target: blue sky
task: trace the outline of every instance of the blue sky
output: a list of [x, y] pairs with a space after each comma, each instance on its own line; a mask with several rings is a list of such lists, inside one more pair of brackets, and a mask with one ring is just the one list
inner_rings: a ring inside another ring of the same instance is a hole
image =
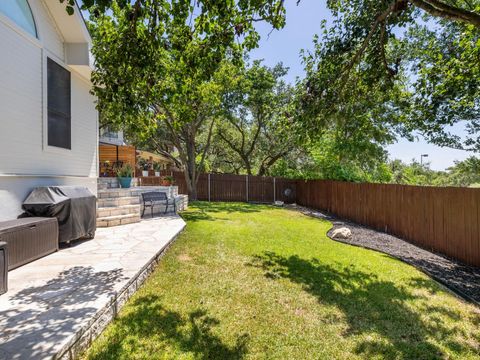
[[[312, 41], [313, 35], [320, 32], [320, 23], [323, 18], [331, 22], [331, 15], [325, 6], [326, 0], [302, 0], [297, 7], [295, 0], [286, 0], [287, 18], [286, 27], [279, 31], [270, 32], [271, 28], [265, 24], [258, 24], [257, 28], [262, 36], [259, 48], [251, 52], [251, 59], [263, 59], [266, 65], [272, 66], [279, 62], [283, 62], [290, 70], [287, 80], [293, 82], [297, 76], [302, 77], [304, 73], [300, 57], [300, 49], [313, 49]], [[419, 161], [420, 154], [429, 154], [428, 160], [432, 169], [441, 170], [453, 165], [454, 160], [462, 160], [473, 154], [468, 152], [435, 146], [428, 143], [422, 139], [415, 142], [410, 142], [400, 138], [396, 144], [387, 147], [391, 158], [397, 158], [409, 163], [414, 157]], [[463, 130], [460, 125], [453, 129], [454, 133], [462, 135]]]

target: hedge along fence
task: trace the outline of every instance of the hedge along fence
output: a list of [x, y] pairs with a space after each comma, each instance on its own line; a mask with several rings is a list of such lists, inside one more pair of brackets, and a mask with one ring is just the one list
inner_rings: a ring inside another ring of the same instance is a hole
[[400, 237], [426, 249], [444, 254], [475, 266], [480, 266], [480, 189], [444, 187], [427, 187], [381, 184], [363, 184], [321, 180], [297, 181], [296, 200], [300, 205], [326, 211], [341, 217]]

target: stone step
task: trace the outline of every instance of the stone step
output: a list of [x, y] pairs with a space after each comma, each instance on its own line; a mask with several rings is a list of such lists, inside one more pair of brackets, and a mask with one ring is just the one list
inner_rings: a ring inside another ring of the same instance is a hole
[[98, 190], [97, 195], [98, 199], [107, 198], [113, 198], [130, 197], [138, 195], [132, 193], [134, 192], [130, 189], [114, 188], [110, 188], [108, 189], [104, 189]]
[[99, 179], [98, 177], [97, 183], [98, 189], [102, 189], [117, 188], [119, 187], [118, 179], [116, 178], [106, 178], [100, 177]]
[[166, 187], [157, 187], [145, 188], [133, 187], [126, 189], [120, 188], [116, 189], [112, 188], [98, 190], [97, 196], [99, 199], [106, 198], [115, 198], [128, 197], [139, 196], [143, 193], [151, 191], [157, 191], [164, 192], [170, 197], [176, 194], [177, 189]]
[[108, 184], [99, 182], [97, 184], [97, 190], [99, 191], [108, 189]]
[[141, 209], [139, 204], [134, 204], [136, 205], [126, 205], [115, 207], [99, 207], [97, 210], [97, 218], [100, 218], [104, 217], [121, 215], [134, 214], [140, 214]]
[[102, 190], [117, 189], [121, 187], [117, 186], [112, 186], [111, 184], [99, 183], [97, 184], [97, 188], [98, 190]]
[[123, 215], [109, 216], [97, 218], [97, 227], [101, 228], [102, 227], [110, 227], [114, 226], [123, 225], [139, 222], [140, 222], [141, 218], [140, 219], [140, 214], [127, 214]]
[[140, 200], [138, 196], [127, 196], [127, 197], [105, 198], [99, 198], [97, 199], [97, 203], [99, 208], [113, 207], [117, 207], [127, 205], [136, 205], [140, 204]]

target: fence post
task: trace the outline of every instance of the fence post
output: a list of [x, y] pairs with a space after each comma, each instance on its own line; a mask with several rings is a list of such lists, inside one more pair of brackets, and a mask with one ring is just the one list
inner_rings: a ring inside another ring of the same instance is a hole
[[276, 179], [274, 176], [273, 181], [273, 201], [275, 204], [276, 200]]
[[246, 176], [246, 201], [248, 204], [249, 198], [249, 189], [248, 174]]
[[208, 200], [210, 203], [211, 199], [211, 177], [210, 175], [212, 174], [208, 173]]

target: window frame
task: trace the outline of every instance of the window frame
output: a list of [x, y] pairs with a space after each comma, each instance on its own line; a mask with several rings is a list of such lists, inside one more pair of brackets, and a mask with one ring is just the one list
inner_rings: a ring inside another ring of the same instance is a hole
[[[43, 140], [43, 151], [50, 153], [61, 154], [70, 154], [74, 149], [74, 143], [73, 141], [74, 137], [73, 114], [73, 78], [71, 69], [60, 59], [52, 53], [44, 48], [42, 50], [42, 111], [43, 127], [42, 125], [43, 132], [42, 136]], [[70, 137], [71, 135], [70, 149], [54, 146], [48, 144], [48, 59], [52, 60], [58, 65], [70, 73], [70, 97], [71, 101], [70, 118]]]
[[29, 0], [26, 0], [30, 11], [32, 15], [36, 36], [33, 35], [19, 25], [11, 18], [4, 13], [0, 12], [0, 21], [26, 39], [30, 41], [37, 46], [41, 47], [41, 35], [37, 23], [36, 19]]

